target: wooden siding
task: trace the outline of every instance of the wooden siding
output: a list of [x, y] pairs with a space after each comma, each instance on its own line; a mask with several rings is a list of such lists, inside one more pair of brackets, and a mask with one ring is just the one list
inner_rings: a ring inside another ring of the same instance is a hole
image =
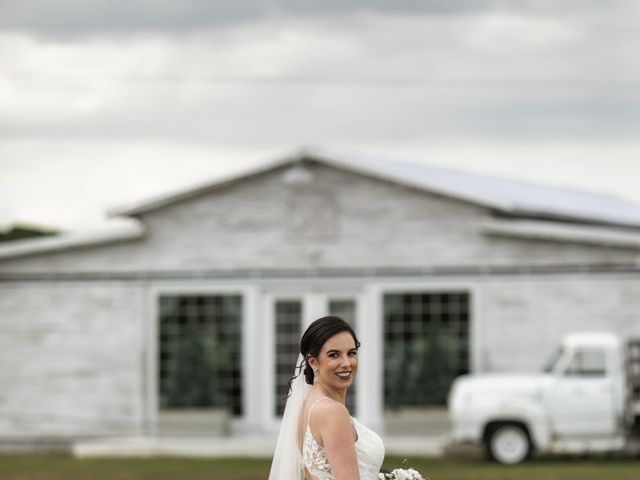
[[539, 370], [564, 334], [579, 331], [603, 331], [615, 333], [624, 338], [640, 337], [640, 281], [637, 273], [626, 275], [591, 275], [587, 274], [495, 277], [485, 279], [479, 291], [481, 306], [478, 317], [480, 369], [484, 371], [524, 370]]
[[142, 431], [144, 355], [143, 342], [143, 299], [141, 287], [133, 284], [95, 283], [52, 283], [0, 285], [0, 366], [0, 436], [17, 438], [33, 436], [71, 437], [90, 434], [134, 434]]

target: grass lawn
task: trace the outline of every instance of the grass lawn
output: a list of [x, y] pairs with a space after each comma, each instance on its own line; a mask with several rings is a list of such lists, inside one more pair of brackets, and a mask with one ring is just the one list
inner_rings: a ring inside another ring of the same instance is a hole
[[[267, 480], [270, 459], [229, 458], [225, 459], [201, 459], [169, 457], [146, 459], [77, 459], [64, 455], [0, 455], [0, 480], [182, 480]], [[640, 480], [640, 459], [539, 459], [520, 466], [506, 467], [478, 460], [455, 458], [434, 459], [426, 458], [411, 458], [405, 466], [413, 466], [431, 480], [605, 480]], [[402, 458], [388, 457], [383, 466], [388, 469], [402, 466]]]

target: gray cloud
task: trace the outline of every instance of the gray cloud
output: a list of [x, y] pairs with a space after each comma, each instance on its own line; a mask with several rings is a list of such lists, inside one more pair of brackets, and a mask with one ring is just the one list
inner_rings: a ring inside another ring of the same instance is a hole
[[532, 15], [544, 15], [591, 14], [595, 16], [629, 18], [629, 13], [638, 13], [637, 1], [631, 0], [529, 0], [385, 0], [316, 0], [312, 1], [296, 0], [107, 0], [46, 0], [3, 0], [0, 4], [0, 29], [25, 31], [41, 35], [66, 36], [127, 33], [142, 31], [184, 32], [232, 25], [260, 20], [288, 17], [299, 18], [348, 15], [360, 13], [375, 13], [391, 15], [458, 15], [490, 11], [517, 12]]
[[[442, 16], [417, 18], [384, 16], [334, 25], [329, 22], [251, 25], [228, 34], [219, 31], [187, 38], [169, 34], [94, 42], [79, 38], [48, 48], [53, 42], [36, 41], [16, 49], [15, 71], [3, 72], [9, 88], [4, 98], [13, 98], [12, 108], [0, 112], [0, 138], [129, 141], [170, 141], [208, 145], [261, 146], [308, 143], [369, 142], [373, 139], [393, 142], [418, 141], [426, 138], [528, 141], [532, 140], [635, 139], [640, 123], [640, 66], [637, 60], [638, 33], [612, 34], [611, 26], [621, 21], [620, 8], [636, 8], [628, 2], [607, 2], [608, 14], [594, 22], [603, 31], [593, 35], [589, 21], [605, 2], [579, 0], [581, 19], [568, 22], [562, 15], [578, 15], [568, 7], [577, 2], [553, 1], [555, 15], [548, 16], [552, 3], [536, 1], [506, 2], [497, 1], [377, 2], [303, 2], [197, 1], [185, 8], [177, 1], [142, 2], [94, 1], [90, 11], [81, 0], [45, 4], [36, 16], [33, 0], [1, 3], [0, 22], [27, 25], [36, 18], [42, 31], [65, 27], [82, 31], [149, 28], [189, 29], [217, 22], [230, 24], [273, 15], [321, 16], [341, 11], [365, 10], [403, 14], [413, 11]], [[462, 14], [480, 10], [507, 8], [508, 3], [529, 15], [469, 17]]]

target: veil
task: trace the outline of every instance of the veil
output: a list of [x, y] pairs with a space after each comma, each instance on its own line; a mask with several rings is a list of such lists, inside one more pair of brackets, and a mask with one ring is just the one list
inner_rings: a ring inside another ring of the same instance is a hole
[[287, 400], [278, 437], [268, 480], [299, 480], [303, 478], [303, 462], [298, 440], [298, 429], [304, 401], [311, 388], [305, 381], [303, 371], [303, 356], [299, 354], [293, 374], [298, 373], [291, 382], [290, 395]]

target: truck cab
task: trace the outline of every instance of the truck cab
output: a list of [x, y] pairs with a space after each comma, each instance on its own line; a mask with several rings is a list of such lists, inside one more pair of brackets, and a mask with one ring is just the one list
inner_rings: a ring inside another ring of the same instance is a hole
[[483, 444], [489, 457], [501, 463], [514, 464], [525, 460], [533, 451], [559, 453], [578, 453], [619, 450], [624, 447], [629, 429], [635, 418], [630, 404], [627, 361], [624, 343], [617, 336], [607, 333], [576, 333], [565, 336], [556, 353], [540, 374], [474, 374], [457, 377], [452, 386], [448, 401], [454, 444], [471, 443]]

